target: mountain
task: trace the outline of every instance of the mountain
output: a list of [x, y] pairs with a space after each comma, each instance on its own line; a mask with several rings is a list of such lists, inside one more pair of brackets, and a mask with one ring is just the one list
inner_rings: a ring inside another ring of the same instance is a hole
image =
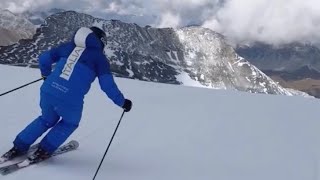
[[300, 68], [290, 72], [285, 71], [269, 70], [263, 70], [266, 74], [275, 76], [279, 76], [285, 80], [288, 81], [292, 81], [304, 79], [320, 79], [320, 72], [316, 70], [312, 67], [306, 66], [304, 66]]
[[17, 42], [21, 39], [28, 39], [32, 37], [35, 33], [36, 31], [36, 27], [26, 19], [21, 16], [13, 14], [13, 13], [8, 10], [0, 10], [0, 46], [5, 46], [13, 44]]
[[293, 89], [299, 90], [303, 92], [305, 92], [317, 98], [320, 98], [320, 80], [318, 79], [313, 79], [309, 78], [298, 80], [290, 81], [286, 81], [279, 76], [273, 75], [272, 74], [271, 78], [278, 82], [281, 85], [284, 87], [289, 87]]
[[[138, 14], [140, 15], [132, 14], [120, 14], [116, 12], [110, 11], [103, 11], [105, 12], [97, 11], [93, 11], [89, 9], [72, 9], [75, 11], [92, 15], [96, 17], [107, 19], [109, 20], [114, 19], [120, 20], [123, 22], [135, 22], [135, 23], [140, 25], [141, 26], [146, 26], [150, 24], [152, 24], [156, 21], [158, 17], [154, 15], [144, 14]], [[21, 13], [21, 15], [37, 26], [39, 26], [44, 23], [46, 18], [54, 14], [64, 12], [68, 10], [57, 8], [51, 8], [53, 9], [43, 10], [28, 10]]]
[[[96, 179], [98, 180], [214, 180], [316, 180], [320, 173], [320, 141], [319, 100], [309, 98], [254, 94], [225, 90], [218, 90], [145, 82], [122, 78], [114, 78], [125, 96], [133, 101], [133, 108], [129, 113], [125, 113], [120, 125]], [[79, 140], [80, 146], [76, 151], [50, 159], [40, 164], [20, 170], [16, 173], [1, 178], [5, 180], [39, 179], [54, 180], [87, 180], [92, 179], [110, 140], [121, 115], [122, 109], [113, 104], [100, 89], [97, 80], [86, 97], [82, 119], [79, 127], [69, 139]], [[1, 97], [0, 154], [12, 147], [12, 141], [18, 132], [39, 115], [39, 90], [40, 82]], [[0, 93], [35, 79], [39, 78], [39, 71], [35, 69], [0, 65], [0, 77], [11, 77], [9, 78], [0, 78]]]
[[34, 25], [39, 26], [44, 23], [46, 18], [51, 15], [57, 13], [63, 12], [66, 10], [57, 8], [53, 8], [46, 11], [25, 11], [20, 14], [27, 19], [34, 24]]
[[136, 24], [125, 23], [117, 20], [106, 20], [95, 18], [89, 15], [71, 11], [67, 11], [49, 16], [46, 20], [45, 24], [41, 25], [33, 39], [22, 41], [17, 44], [0, 49], [0, 62], [3, 64], [37, 67], [38, 63], [37, 57], [43, 51], [60, 43], [70, 40], [77, 29], [82, 26], [98, 26], [103, 28], [107, 32], [108, 44], [105, 51], [110, 61], [112, 71], [118, 76], [156, 82], [175, 84], [182, 84], [186, 82], [212, 88], [225, 89], [230, 89], [258, 93], [292, 95], [292, 92], [282, 87], [272, 80], [258, 69], [243, 58], [239, 57], [231, 46], [228, 44], [223, 36], [211, 30], [200, 27], [188, 27], [180, 29], [165, 28], [161, 29], [148, 26], [142, 28]]
[[261, 43], [257, 43], [250, 46], [239, 46], [236, 50], [239, 55], [247, 59], [256, 66], [262, 70], [268, 70], [288, 72], [292, 72], [305, 67], [311, 67], [320, 73], [320, 49], [316, 46], [309, 44], [293, 43], [279, 46], [275, 46]]
[[[315, 80], [320, 80], [320, 50], [317, 46], [309, 44], [294, 43], [278, 46], [269, 45], [261, 43], [257, 43], [250, 46], [240, 46], [236, 48], [236, 52], [241, 56], [245, 58], [269, 76], [283, 79], [286, 83], [281, 85], [288, 88], [298, 88], [298, 90], [302, 90], [309, 93], [310, 95], [320, 97], [320, 83]], [[303, 84], [311, 88], [307, 88], [294, 85], [292, 84], [300, 84], [299, 81], [304, 81]], [[311, 78], [311, 81], [307, 80]], [[314, 90], [315, 86], [317, 88]]]

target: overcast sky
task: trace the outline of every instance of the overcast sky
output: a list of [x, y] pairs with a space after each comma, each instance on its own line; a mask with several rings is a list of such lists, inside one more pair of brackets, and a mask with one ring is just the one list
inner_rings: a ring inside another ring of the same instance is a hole
[[320, 42], [320, 0], [75, 0], [1, 0], [1, 7], [6, 8], [14, 12], [21, 12], [27, 10], [41, 10], [51, 8], [62, 8], [68, 10], [76, 10], [84, 12], [107, 19], [110, 18], [116, 18], [128, 22], [134, 22], [141, 25], [150, 25], [158, 27], [180, 27], [188, 25], [200, 25], [210, 28], [223, 34], [236, 42], [248, 43], [254, 41], [261, 41], [276, 44], [287, 43], [295, 41], [306, 42]]

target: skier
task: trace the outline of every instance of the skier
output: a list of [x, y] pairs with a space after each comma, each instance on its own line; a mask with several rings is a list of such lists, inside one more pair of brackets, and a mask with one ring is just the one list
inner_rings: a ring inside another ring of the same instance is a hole
[[[36, 162], [48, 158], [77, 128], [81, 118], [83, 107], [83, 100], [85, 95], [89, 90], [92, 83], [98, 76], [100, 87], [115, 104], [123, 108], [125, 112], [129, 112], [132, 106], [132, 102], [124, 97], [117, 86], [110, 71], [110, 65], [104, 54], [104, 47], [106, 44], [106, 35], [104, 31], [97, 27], [81, 27], [76, 32], [72, 41], [60, 45], [56, 48], [46, 51], [39, 56], [39, 63], [42, 77], [44, 78], [44, 82], [41, 87], [40, 106], [42, 111], [41, 115], [32, 122], [23, 130], [16, 137], [13, 143], [13, 148], [3, 155], [2, 159], [10, 160], [18, 156], [26, 154], [31, 145], [44, 133], [50, 129], [46, 136], [41, 141], [37, 150], [28, 158], [32, 162]], [[56, 63], [55, 69], [52, 72], [52, 64]]]

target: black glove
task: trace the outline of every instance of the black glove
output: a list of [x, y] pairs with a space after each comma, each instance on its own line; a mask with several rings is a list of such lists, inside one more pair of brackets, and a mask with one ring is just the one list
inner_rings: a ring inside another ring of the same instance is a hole
[[132, 102], [130, 100], [126, 99], [125, 100], [124, 105], [121, 107], [123, 108], [125, 112], [129, 112], [131, 110], [132, 106]]

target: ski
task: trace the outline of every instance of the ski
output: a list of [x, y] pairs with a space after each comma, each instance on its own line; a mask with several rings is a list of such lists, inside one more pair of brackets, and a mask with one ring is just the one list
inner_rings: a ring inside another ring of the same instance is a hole
[[[18, 170], [29, 166], [41, 162], [41, 161], [34, 163], [32, 163], [28, 160], [30, 159], [26, 159], [24, 160], [23, 160], [14, 164], [10, 165], [0, 168], [0, 174], [5, 175], [7, 175], [14, 172]], [[73, 150], [77, 149], [79, 147], [79, 143], [77, 141], [73, 140], [71, 140], [71, 141], [63, 145], [56, 150], [50, 157], [51, 159], [51, 157], [66, 153]], [[46, 160], [50, 158], [45, 159]], [[44, 161], [43, 159], [42, 161]]]
[[8, 159], [1, 157], [0, 158], [0, 165], [6, 162], [14, 160], [20, 157], [23, 157], [28, 155], [26, 154], [32, 153], [38, 148], [39, 144], [39, 143], [32, 145], [29, 149], [27, 153], [20, 156], [16, 157], [12, 159]]

